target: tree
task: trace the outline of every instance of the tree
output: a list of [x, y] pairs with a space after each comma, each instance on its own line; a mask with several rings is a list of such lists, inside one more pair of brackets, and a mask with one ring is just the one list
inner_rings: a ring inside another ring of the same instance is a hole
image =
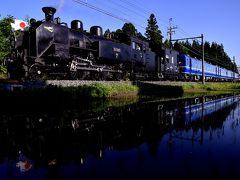
[[197, 58], [198, 59], [202, 59], [202, 52], [201, 54], [202, 50], [202, 46], [197, 40], [193, 40], [193, 41], [190, 47], [191, 51], [189, 51], [190, 56], [193, 57]]
[[178, 41], [176, 41], [173, 46], [173, 49], [180, 52], [181, 54], [180, 49], [181, 51], [180, 46], [180, 45]]
[[205, 52], [210, 58], [210, 62], [212, 63], [233, 71], [237, 72], [236, 69], [236, 64], [234, 64], [231, 60], [231, 59], [227, 54], [224, 49], [224, 48], [223, 44], [219, 44], [215, 42], [212, 42], [211, 46], [209, 49], [210, 43], [205, 43]]
[[125, 34], [129, 35], [130, 36], [136, 36], [137, 35], [137, 31], [135, 27], [132, 23], [125, 23], [122, 28], [122, 32]]
[[137, 34], [137, 38], [142, 39], [140, 40], [146, 41], [147, 40], [146, 37], [143, 36], [141, 32], [138, 32]]
[[166, 48], [171, 48], [171, 44], [169, 40], [167, 39], [166, 39], [163, 44], [165, 47]]
[[215, 58], [216, 60], [218, 55], [217, 52], [218, 54], [217, 49], [217, 43], [213, 42], [212, 42], [211, 46], [210, 51], [211, 56]]
[[192, 54], [190, 50], [191, 50], [191, 44], [188, 40], [184, 42], [181, 42], [181, 53], [187, 54], [191, 56], [192, 56]]
[[162, 34], [158, 27], [156, 18], [154, 14], [151, 14], [148, 20], [147, 19], [148, 23], [145, 34], [147, 38], [147, 40], [151, 41], [150, 42], [149, 45], [152, 50], [156, 53], [157, 53], [157, 54], [161, 52], [162, 42]]
[[189, 50], [187, 46], [189, 46], [188, 42], [180, 42], [176, 41], [173, 46], [173, 49], [183, 54], [189, 54], [189, 51], [187, 50]]
[[6, 67], [4, 65], [4, 60], [5, 60], [10, 56], [11, 52], [11, 44], [10, 40], [12, 35], [11, 32], [11, 27], [10, 23], [14, 22], [13, 21], [13, 17], [11, 16], [7, 16], [7, 17], [0, 20], [0, 72], [2, 73], [6, 73]]
[[[205, 57], [210, 57], [211, 47], [210, 43], [207, 41], [204, 43], [204, 47]], [[216, 63], [210, 60], [209, 61], [210, 63], [215, 64], [216, 64]], [[206, 59], [207, 61], [207, 58]]]
[[111, 34], [111, 31], [108, 29], [107, 29], [104, 34], [104, 37], [109, 38], [110, 38]]

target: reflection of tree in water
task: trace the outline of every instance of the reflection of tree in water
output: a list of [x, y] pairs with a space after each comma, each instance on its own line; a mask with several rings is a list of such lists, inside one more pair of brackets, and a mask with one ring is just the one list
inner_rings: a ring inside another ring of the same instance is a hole
[[214, 130], [222, 129], [222, 126], [227, 116], [235, 105], [221, 110], [221, 116], [217, 116], [218, 113], [214, 113], [208, 116], [204, 117], [204, 121], [195, 121], [190, 124], [184, 126], [181, 117], [182, 110], [181, 108], [185, 101], [173, 101], [175, 102], [153, 103], [147, 104], [143, 103], [116, 107], [109, 106], [106, 108], [101, 108], [95, 111], [91, 110], [86, 112], [82, 110], [88, 108], [83, 108], [67, 109], [59, 111], [59, 109], [44, 110], [40, 111], [35, 109], [35, 111], [16, 112], [14, 115], [8, 114], [1, 116], [1, 128], [0, 132], [1, 146], [1, 160], [7, 159], [15, 159], [18, 155], [18, 151], [20, 150], [31, 159], [36, 160], [35, 167], [48, 165], [49, 167], [63, 165], [74, 160], [78, 164], [84, 163], [84, 158], [90, 154], [98, 158], [102, 158], [105, 149], [114, 150], [114, 149], [125, 150], [138, 146], [143, 143], [147, 143], [149, 152], [152, 156], [156, 156], [158, 149], [158, 145], [164, 135], [169, 132], [178, 132], [191, 129], [196, 132], [200, 130], [207, 130], [210, 128]]

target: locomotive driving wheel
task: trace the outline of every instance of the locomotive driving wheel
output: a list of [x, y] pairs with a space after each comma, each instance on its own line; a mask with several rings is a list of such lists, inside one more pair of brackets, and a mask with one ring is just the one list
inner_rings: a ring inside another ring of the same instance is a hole
[[36, 64], [31, 65], [29, 69], [28, 74], [29, 79], [36, 80], [41, 80], [47, 77], [46, 76], [46, 75], [44, 71], [43, 65], [38, 63], [34, 63]]

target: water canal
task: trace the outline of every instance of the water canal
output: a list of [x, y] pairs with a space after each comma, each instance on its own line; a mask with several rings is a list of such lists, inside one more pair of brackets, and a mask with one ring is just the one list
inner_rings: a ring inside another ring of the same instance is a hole
[[182, 100], [162, 101], [144, 101], [136, 99], [126, 100], [116, 103], [107, 101], [91, 103], [82, 103], [61, 108], [37, 107], [22, 107], [1, 111], [0, 120], [0, 179], [161, 179], [172, 179], [178, 177], [189, 179], [205, 178], [212, 179], [233, 179], [240, 176], [240, 121], [240, 95], [229, 96], [207, 96]]

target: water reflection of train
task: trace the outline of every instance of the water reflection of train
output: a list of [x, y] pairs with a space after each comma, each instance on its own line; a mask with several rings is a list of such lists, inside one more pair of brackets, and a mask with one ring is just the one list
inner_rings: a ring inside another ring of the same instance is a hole
[[226, 97], [219, 99], [215, 99], [203, 98], [200, 100], [199, 98], [195, 98], [195, 100], [196, 104], [192, 104], [188, 105], [183, 108], [183, 112], [184, 120], [185, 124], [190, 124], [191, 122], [203, 119], [204, 117], [227, 107], [231, 105], [239, 100], [239, 97], [231, 96], [230, 97]]
[[[204, 97], [185, 100], [153, 103], [138, 103], [118, 108], [109, 107], [99, 112], [92, 112], [87, 115], [83, 116], [83, 113], [78, 110], [66, 110], [62, 113], [58, 112], [42, 112], [37, 115], [33, 114], [15, 115], [11, 114], [1, 116], [1, 120], [2, 125], [0, 129], [1, 149], [1, 163], [6, 157], [10, 159], [17, 156], [19, 150], [31, 159], [36, 160], [35, 167], [58, 165], [65, 164], [72, 161], [83, 164], [87, 156], [92, 155], [99, 158], [104, 158], [104, 153], [107, 149], [111, 151], [118, 150], [125, 150], [133, 148], [142, 144], [148, 144], [150, 154], [155, 154], [157, 150], [157, 145], [161, 140], [163, 136], [176, 130], [183, 130], [191, 128], [201, 129], [208, 127], [215, 127], [220, 128], [234, 106], [240, 97], [238, 96], [231, 96], [218, 99], [215, 97]], [[216, 115], [221, 111], [221, 117], [216, 118]], [[203, 117], [206, 120], [202, 121]]]

